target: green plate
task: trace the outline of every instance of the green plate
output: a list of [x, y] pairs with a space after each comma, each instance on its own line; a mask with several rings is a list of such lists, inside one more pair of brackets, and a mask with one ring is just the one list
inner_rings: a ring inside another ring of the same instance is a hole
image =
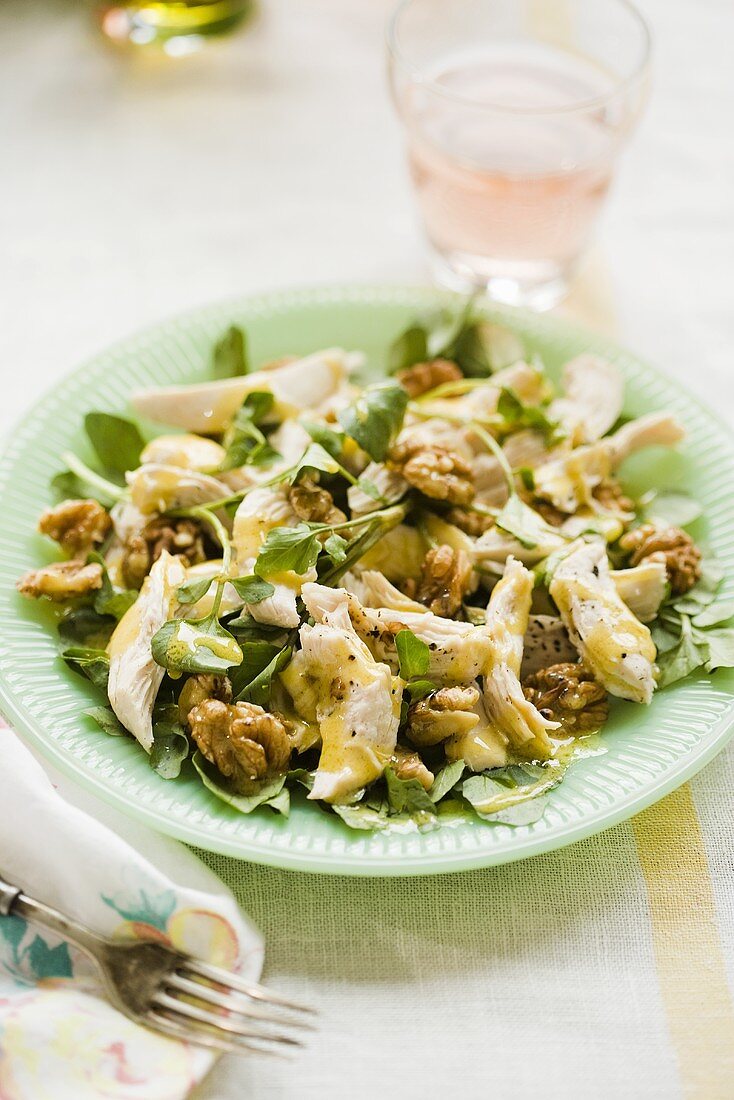
[[[57, 385], [19, 425], [0, 464], [0, 705], [13, 725], [54, 764], [108, 801], [155, 828], [203, 848], [256, 862], [309, 871], [363, 875], [409, 875], [451, 871], [507, 862], [568, 844], [626, 819], [677, 787], [715, 756], [729, 738], [734, 720], [734, 672], [694, 677], [657, 695], [649, 708], [616, 703], [601, 741], [607, 752], [574, 764], [563, 784], [551, 793], [545, 816], [533, 824], [514, 828], [467, 818], [429, 832], [391, 835], [352, 832], [334, 816], [297, 798], [287, 821], [266, 809], [240, 816], [209, 794], [191, 771], [175, 781], [163, 781], [150, 770], [144, 752], [131, 740], [107, 737], [81, 712], [96, 701], [92, 689], [59, 661], [48, 611], [15, 595], [15, 579], [29, 567], [53, 557], [51, 546], [34, 533], [38, 513], [49, 501], [48, 479], [61, 466], [59, 454], [70, 447], [85, 453], [80, 421], [88, 409], [124, 411], [130, 391], [138, 386], [194, 381], [204, 375], [212, 342], [231, 321], [246, 326], [255, 361], [336, 344], [365, 350], [373, 364], [379, 363], [390, 340], [420, 311], [456, 302], [453, 296], [426, 289], [356, 287], [280, 293], [212, 306], [159, 325], [112, 348]], [[734, 523], [729, 497], [734, 477], [734, 451], [727, 428], [676, 383], [605, 340], [553, 319], [495, 308], [488, 314], [517, 329], [553, 372], [576, 353], [589, 349], [613, 359], [628, 377], [626, 412], [634, 414], [665, 408], [681, 416], [689, 437], [677, 454], [653, 451], [630, 462], [623, 475], [632, 490], [652, 486], [685, 488], [705, 505], [706, 517], [694, 534], [709, 545], [727, 568], [729, 591], [734, 590]]]

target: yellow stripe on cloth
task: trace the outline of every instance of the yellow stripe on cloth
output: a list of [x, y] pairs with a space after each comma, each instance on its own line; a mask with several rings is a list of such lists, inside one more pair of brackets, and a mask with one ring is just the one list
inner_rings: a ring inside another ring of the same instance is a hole
[[727, 982], [723, 952], [718, 930], [714, 894], [701, 829], [688, 783], [657, 804], [636, 816], [632, 822], [640, 863], [647, 886], [653, 941], [662, 998], [686, 1096], [695, 1100], [730, 1100], [734, 1093], [734, 1008]]

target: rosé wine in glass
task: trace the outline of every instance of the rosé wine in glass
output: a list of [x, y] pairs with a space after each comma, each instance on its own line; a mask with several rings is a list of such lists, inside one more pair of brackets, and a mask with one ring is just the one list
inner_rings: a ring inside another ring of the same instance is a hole
[[[571, 271], [588, 242], [610, 184], [617, 154], [644, 101], [647, 40], [643, 24], [623, 0], [580, 0], [579, 23], [594, 42], [592, 10], [623, 16], [643, 38], [634, 60], [636, 76], [623, 82], [602, 58], [567, 41], [577, 4], [564, 0], [456, 0], [449, 6], [434, 0], [406, 0], [396, 12], [389, 34], [393, 91], [405, 127], [410, 173], [440, 279], [460, 289], [484, 288], [499, 299], [546, 309], [564, 295]], [[601, 38], [618, 28], [615, 20], [597, 28]], [[559, 33], [559, 10], [566, 11]]]

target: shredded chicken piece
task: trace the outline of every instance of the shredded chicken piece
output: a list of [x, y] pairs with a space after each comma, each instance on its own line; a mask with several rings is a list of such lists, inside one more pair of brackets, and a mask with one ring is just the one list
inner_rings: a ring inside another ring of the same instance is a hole
[[290, 488], [288, 498], [290, 504], [299, 519], [309, 522], [336, 524], [346, 520], [345, 513], [335, 506], [331, 493], [311, 478], [305, 476], [301, 481]]
[[132, 535], [125, 545], [121, 565], [125, 583], [134, 588], [139, 588], [152, 566], [160, 557], [164, 550], [180, 559], [182, 565], [187, 568], [205, 561], [209, 558], [205, 527], [199, 520], [188, 518], [176, 518], [161, 516], [152, 520], [139, 532]]
[[652, 524], [645, 524], [624, 535], [620, 540], [620, 546], [631, 554], [630, 565], [635, 566], [643, 562], [658, 562], [665, 565], [673, 596], [687, 593], [701, 577], [701, 552], [688, 534], [679, 528], [673, 527], [660, 528]]
[[45, 597], [55, 602], [62, 602], [84, 596], [100, 588], [102, 584], [103, 573], [102, 566], [96, 563], [86, 564], [77, 560], [63, 562], [57, 562], [27, 573], [17, 582], [17, 589], [24, 597], [36, 599]]
[[471, 502], [475, 494], [471, 465], [458, 454], [441, 445], [415, 440], [407, 440], [394, 446], [390, 455], [390, 464], [400, 472], [405, 480], [430, 498], [445, 501], [455, 505], [465, 505]]
[[252, 703], [244, 702], [228, 704], [220, 700], [209, 699], [194, 707], [188, 716], [192, 737], [204, 757], [232, 782], [234, 789], [241, 793], [252, 793], [264, 779], [283, 773], [287, 769], [291, 753], [291, 745], [284, 722], [277, 716]]
[[463, 375], [457, 364], [449, 360], [441, 358], [415, 364], [398, 372], [396, 376], [397, 380], [407, 391], [411, 398], [415, 398], [434, 389], [443, 384], [461, 379]]
[[397, 744], [390, 762], [390, 766], [398, 778], [405, 781], [416, 779], [425, 790], [429, 790], [435, 778], [433, 774], [426, 766], [418, 753]]
[[228, 677], [210, 674], [197, 674], [189, 677], [185, 682], [178, 698], [179, 713], [182, 724], [188, 725], [189, 714], [195, 707], [209, 699], [215, 699], [229, 704], [232, 699], [232, 686]]
[[475, 709], [481, 695], [475, 685], [443, 687], [425, 698], [413, 703], [409, 709], [406, 736], [414, 744], [420, 747], [432, 746], [455, 736], [460, 736], [472, 730], [481, 720]]
[[434, 614], [445, 617], [454, 617], [461, 608], [463, 600], [470, 587], [472, 572], [472, 566], [467, 554], [444, 544], [429, 550], [424, 560], [421, 579], [418, 583], [406, 581], [406, 594], [428, 607]]
[[561, 723], [564, 730], [575, 735], [587, 733], [599, 729], [607, 720], [609, 707], [607, 693], [604, 687], [594, 679], [593, 674], [580, 663], [560, 663], [545, 668], [527, 677], [522, 683], [524, 695], [544, 716]]
[[53, 508], [47, 510], [41, 515], [38, 526], [39, 532], [58, 542], [63, 549], [73, 556], [81, 556], [104, 541], [112, 527], [112, 521], [106, 510], [94, 499], [75, 499], [65, 501]]

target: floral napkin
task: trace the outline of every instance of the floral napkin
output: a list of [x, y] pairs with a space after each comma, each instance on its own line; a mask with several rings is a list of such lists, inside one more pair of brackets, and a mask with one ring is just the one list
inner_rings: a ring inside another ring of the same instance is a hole
[[[259, 978], [263, 953], [262, 937], [241, 913], [228, 889], [182, 845], [150, 832], [105, 807], [92, 817], [63, 799], [39, 765], [0, 718], [0, 874], [27, 893], [80, 919], [97, 931], [114, 938], [155, 939], [251, 977]], [[0, 917], [0, 1100], [175, 1100], [186, 1095], [213, 1064], [213, 1053], [157, 1035], [122, 1016], [105, 1001], [94, 965], [81, 953], [44, 930], [16, 917]]]

